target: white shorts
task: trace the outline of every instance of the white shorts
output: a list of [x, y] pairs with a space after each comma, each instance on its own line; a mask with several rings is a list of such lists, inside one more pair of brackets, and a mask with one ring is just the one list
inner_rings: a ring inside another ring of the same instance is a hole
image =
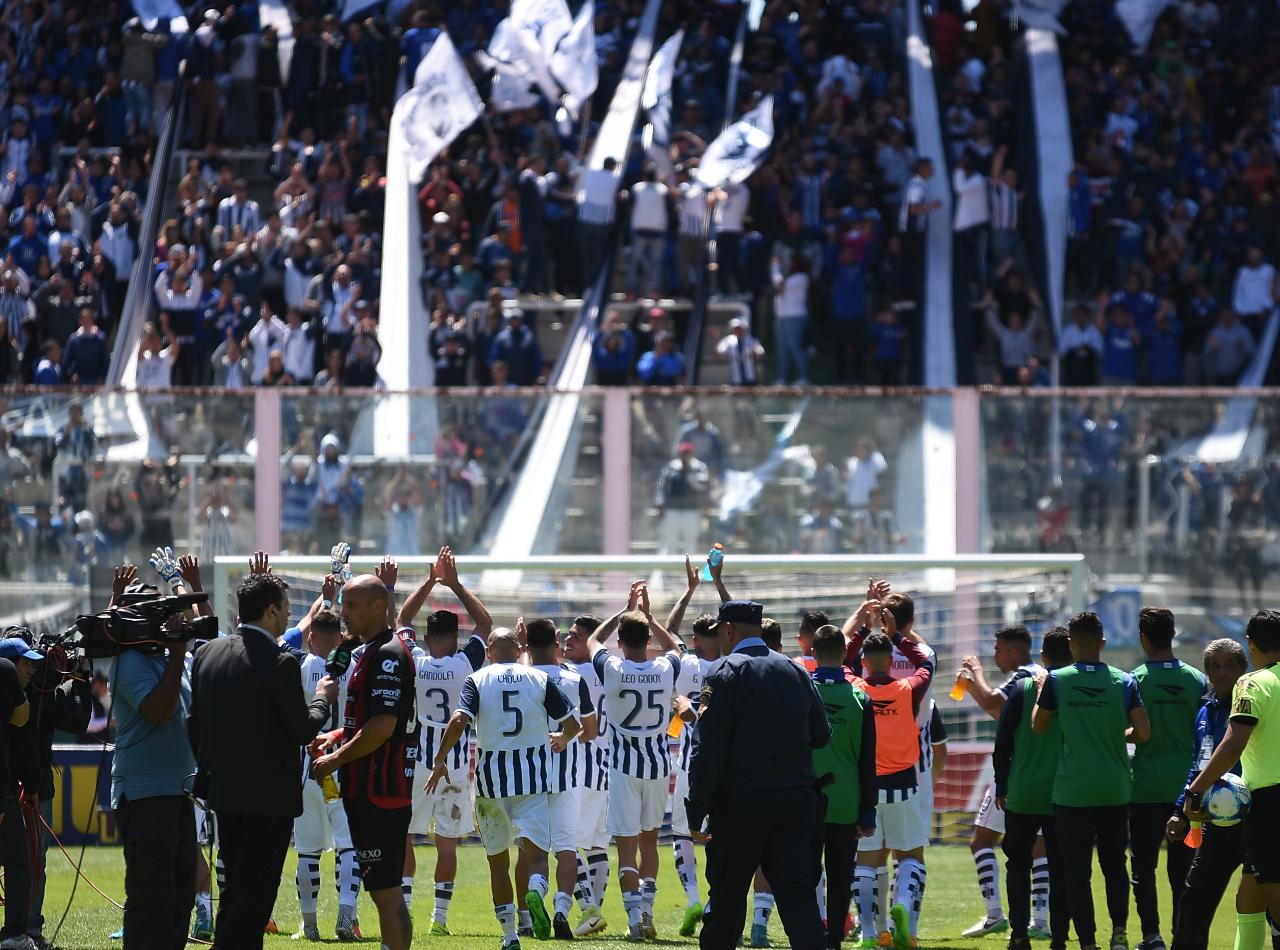
[[685, 801], [689, 793], [689, 778], [687, 770], [679, 769], [676, 773], [675, 785], [670, 806], [672, 835], [679, 837], [689, 837], [688, 816]]
[[549, 794], [550, 838], [550, 851], [557, 852], [576, 851], [578, 846], [582, 789], [576, 788], [563, 792]]
[[909, 851], [926, 846], [929, 839], [927, 824], [921, 825], [921, 797], [918, 793], [903, 801], [879, 803], [876, 809], [876, 830], [872, 836], [858, 839], [858, 851], [875, 851], [886, 849], [897, 851]]
[[974, 826], [986, 829], [1001, 836], [1005, 833], [1005, 816], [1004, 811], [996, 806], [995, 786], [990, 784], [985, 793], [980, 807], [975, 818]]
[[429, 793], [424, 789], [431, 770], [420, 766], [415, 770], [413, 785], [412, 813], [408, 833], [415, 835], [425, 835], [433, 833], [438, 837], [458, 839], [470, 835], [474, 830], [473, 804], [470, 784], [441, 784], [434, 793]]
[[611, 770], [609, 782], [606, 832], [612, 837], [635, 837], [644, 832], [656, 830], [662, 826], [669, 798], [669, 780], [666, 776], [655, 779], [642, 779], [626, 775], [617, 770]]
[[480, 838], [488, 855], [496, 855], [512, 848], [518, 839], [526, 839], [542, 852], [550, 849], [549, 795], [541, 794], [494, 799], [481, 797], [476, 799], [476, 815]]
[[213, 812], [205, 809], [198, 805], [194, 805], [194, 811], [196, 835], [196, 840], [199, 845], [205, 846], [217, 842], [216, 829], [216, 820]]
[[607, 850], [610, 843], [610, 835], [606, 829], [609, 797], [608, 790], [579, 789], [579, 818], [577, 847], [586, 850]]
[[344, 851], [353, 848], [345, 810], [341, 799], [326, 803], [320, 784], [308, 778], [303, 784], [303, 813], [294, 820], [294, 848], [300, 854], [319, 854], [328, 850]]

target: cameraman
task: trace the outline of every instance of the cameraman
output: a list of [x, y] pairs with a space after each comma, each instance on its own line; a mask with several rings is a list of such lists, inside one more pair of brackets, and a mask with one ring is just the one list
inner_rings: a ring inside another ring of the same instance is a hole
[[[185, 667], [186, 644], [153, 650], [126, 649], [113, 661], [110, 679], [114, 685], [113, 710], [117, 727], [111, 794], [125, 857], [124, 950], [180, 950], [185, 946], [195, 893], [196, 841], [193, 805], [185, 786], [196, 767], [185, 727], [192, 695]], [[131, 583], [126, 593], [161, 595], [154, 586]]]
[[[29, 836], [35, 843], [32, 865], [33, 889], [26, 930], [38, 948], [44, 946], [42, 906], [45, 892], [47, 852], [55, 791], [53, 759], [53, 743], [55, 730], [79, 735], [87, 729], [92, 709], [92, 694], [87, 678], [89, 670], [83, 665], [66, 676], [66, 655], [55, 645], [45, 656], [45, 662], [33, 667], [34, 675], [25, 689], [31, 710], [27, 727], [23, 731], [28, 742], [36, 777], [34, 786], [24, 789], [24, 812]], [[6, 629], [0, 642], [0, 656], [15, 661], [22, 679], [23, 665], [16, 657], [23, 656], [35, 664], [35, 639], [30, 629], [23, 626], [13, 626]]]
[[33, 946], [26, 934], [30, 893], [30, 858], [18, 794], [19, 782], [34, 782], [33, 756], [24, 753], [31, 747], [27, 736], [31, 708], [24, 691], [34, 672], [33, 661], [42, 658], [19, 640], [0, 642], [0, 723], [6, 723], [1, 732], [0, 752], [0, 867], [4, 870], [5, 896], [4, 924], [0, 929], [0, 946], [17, 950], [29, 950]]

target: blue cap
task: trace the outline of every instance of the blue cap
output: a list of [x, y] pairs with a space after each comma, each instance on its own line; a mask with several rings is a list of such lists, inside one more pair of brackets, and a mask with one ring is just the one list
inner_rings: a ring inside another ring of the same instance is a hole
[[17, 637], [11, 637], [0, 641], [0, 658], [12, 660], [23, 658], [34, 661], [43, 661], [44, 655], [35, 651], [23, 640]]
[[740, 600], [731, 600], [722, 603], [719, 608], [716, 624], [717, 628], [724, 623], [738, 623], [760, 627], [763, 617], [763, 606], [757, 602]]

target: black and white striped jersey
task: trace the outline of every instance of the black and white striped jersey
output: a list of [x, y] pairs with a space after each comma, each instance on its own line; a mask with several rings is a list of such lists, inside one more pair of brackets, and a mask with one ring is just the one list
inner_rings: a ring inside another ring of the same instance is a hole
[[[309, 700], [314, 696], [319, 683], [326, 675], [326, 657], [315, 654], [307, 654], [300, 663], [301, 680], [304, 697]], [[339, 682], [339, 701], [331, 708], [330, 717], [321, 731], [326, 732], [338, 729], [341, 725], [341, 712], [345, 706], [352, 668], [350, 666]], [[310, 779], [311, 760], [304, 747], [301, 753], [304, 780]], [[337, 773], [333, 774], [337, 781]]]
[[550, 787], [550, 752], [548, 722], [560, 723], [574, 714], [572, 704], [543, 671], [513, 663], [491, 664], [466, 677], [458, 707], [471, 721], [477, 745], [476, 792], [482, 798], [503, 798], [547, 793]]
[[[466, 678], [485, 664], [486, 642], [474, 634], [461, 650], [437, 659], [420, 647], [413, 647], [416, 682], [417, 711], [422, 730], [421, 763], [433, 763], [449, 721], [458, 705]], [[468, 756], [470, 735], [467, 729], [458, 742], [448, 753], [446, 764], [452, 774], [459, 769], [464, 782], [469, 765]]]
[[[552, 751], [550, 759], [549, 793], [561, 793], [586, 786], [587, 763], [592, 753], [590, 744], [575, 739], [562, 753]], [[594, 718], [595, 711], [588, 688], [580, 675], [557, 665], [538, 665], [533, 668], [546, 674], [551, 683], [558, 687], [565, 697], [576, 704], [576, 714], [580, 722], [585, 724], [588, 717]], [[548, 723], [552, 731], [557, 731], [554, 723]]]
[[[676, 690], [677, 694], [693, 699], [700, 696], [703, 678], [713, 662], [702, 659], [692, 652], [686, 652], [681, 658]], [[693, 726], [686, 723], [680, 732], [677, 769], [686, 773], [689, 769], [693, 740]]]
[[606, 791], [608, 787], [608, 776], [610, 764], [610, 749], [606, 713], [603, 707], [603, 687], [599, 676], [591, 662], [575, 664], [566, 664], [566, 668], [578, 673], [586, 687], [597, 715], [598, 736], [588, 744], [588, 753], [583, 763], [585, 773], [582, 788], [598, 791]]
[[680, 664], [680, 654], [669, 652], [658, 658], [640, 663], [611, 655], [603, 648], [593, 655], [593, 663], [602, 682], [604, 707], [608, 714], [610, 733], [611, 769], [634, 778], [653, 780], [668, 777], [671, 767], [667, 732]]

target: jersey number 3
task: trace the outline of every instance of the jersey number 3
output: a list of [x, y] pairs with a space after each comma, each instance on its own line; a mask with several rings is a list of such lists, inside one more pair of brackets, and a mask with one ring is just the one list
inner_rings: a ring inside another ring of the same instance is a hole
[[[665, 707], [661, 701], [662, 690], [651, 690], [644, 693], [638, 690], [624, 689], [619, 691], [619, 698], [633, 702], [632, 708], [620, 724], [622, 728], [641, 729], [657, 729], [662, 726]], [[654, 722], [647, 724], [641, 724], [636, 721], [646, 708], [654, 713]]]
[[514, 737], [522, 732], [524, 723], [522, 710], [511, 704], [513, 700], [517, 699], [519, 695], [518, 691], [512, 690], [503, 690], [503, 711], [513, 716], [513, 724], [511, 728], [503, 732], [503, 737]]

